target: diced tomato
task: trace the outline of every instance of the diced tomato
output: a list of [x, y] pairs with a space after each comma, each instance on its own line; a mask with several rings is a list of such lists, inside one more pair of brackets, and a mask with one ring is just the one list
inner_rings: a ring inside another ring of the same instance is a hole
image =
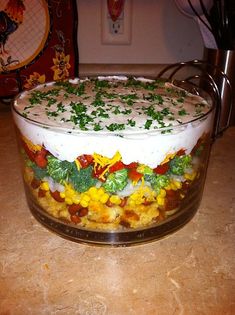
[[50, 191], [51, 196], [58, 202], [64, 202], [64, 197], [63, 199], [60, 195], [60, 192], [58, 191], [53, 191], [55, 192]]
[[31, 161], [34, 162], [35, 156], [35, 152], [31, 151], [28, 146], [24, 141], [22, 141], [22, 145], [24, 149], [24, 150], [28, 156]]
[[185, 154], [185, 149], [181, 149], [175, 154], [178, 156], [186, 155]]
[[93, 177], [94, 177], [100, 180], [101, 181], [105, 182], [107, 180], [100, 177], [103, 172], [105, 171], [106, 167], [100, 167], [98, 168], [94, 168], [93, 173]]
[[77, 157], [77, 159], [79, 162], [82, 168], [86, 168], [87, 167], [91, 164], [93, 163], [93, 159], [92, 155], [83, 154], [83, 155]]
[[35, 157], [35, 163], [36, 163], [38, 167], [43, 168], [45, 168], [46, 167], [48, 162], [46, 157], [47, 153], [48, 153], [46, 149], [42, 148], [42, 150], [36, 152]]
[[125, 168], [130, 169], [136, 168], [135, 169], [137, 168], [139, 164], [137, 162], [133, 162], [129, 164], [127, 164], [126, 163]]
[[129, 179], [131, 179], [133, 181], [138, 182], [143, 176], [143, 174], [139, 173], [136, 169], [132, 168], [128, 171], [128, 175]]
[[116, 162], [116, 163], [109, 168], [109, 172], [112, 173], [122, 169], [126, 167], [125, 166], [123, 162], [119, 161]]
[[169, 163], [165, 163], [161, 165], [159, 165], [155, 168], [152, 170], [157, 174], [162, 175], [166, 173], [169, 169]]

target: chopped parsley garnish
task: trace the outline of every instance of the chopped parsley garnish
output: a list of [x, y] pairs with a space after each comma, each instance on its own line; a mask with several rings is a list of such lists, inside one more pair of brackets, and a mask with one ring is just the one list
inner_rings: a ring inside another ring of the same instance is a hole
[[70, 105], [73, 111], [78, 115], [82, 114], [80, 113], [85, 113], [87, 109], [86, 107], [87, 106], [80, 102], [78, 103], [71, 102]]
[[107, 128], [107, 129], [111, 131], [124, 130], [125, 128], [125, 124], [111, 123], [113, 124], [111, 124], [105, 127]]
[[185, 109], [181, 109], [183, 110], [179, 110], [178, 113], [180, 116], [184, 116], [188, 114], [187, 113]]
[[102, 94], [103, 93], [100, 92], [96, 93], [95, 100], [90, 104], [96, 107], [99, 106], [104, 106], [105, 104], [105, 103], [102, 99]]
[[55, 85], [59, 86], [64, 87], [65, 91], [70, 94], [75, 94], [73, 95], [81, 96], [85, 91], [85, 83], [83, 82], [78, 83], [80, 84], [73, 84], [68, 81], [59, 81], [61, 82], [56, 82]]
[[153, 122], [152, 120], [148, 119], [145, 123], [144, 128], [148, 130], [149, 130]]
[[133, 127], [137, 124], [136, 123], [134, 120], [130, 119], [128, 119], [127, 124], [131, 126], [132, 127]]
[[93, 130], [95, 131], [99, 131], [103, 129], [102, 128], [99, 123], [95, 123], [94, 126]]
[[163, 104], [163, 99], [161, 95], [153, 93], [149, 93], [148, 95], [144, 95], [144, 99], [149, 101], [152, 102], [157, 102], [157, 104]]
[[110, 86], [110, 85], [109, 81], [105, 80], [101, 80], [97, 79], [95, 81], [95, 87], [98, 88], [109, 88]]
[[65, 110], [66, 112], [65, 107], [62, 103], [63, 102], [59, 102], [57, 105], [57, 111], [60, 112], [65, 112]]

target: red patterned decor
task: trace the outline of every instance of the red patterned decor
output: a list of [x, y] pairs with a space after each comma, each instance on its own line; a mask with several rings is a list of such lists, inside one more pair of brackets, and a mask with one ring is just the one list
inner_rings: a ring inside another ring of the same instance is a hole
[[63, 1], [63, 0], [4, 0], [0, 2], [0, 98], [11, 98], [24, 89], [28, 89], [38, 84], [54, 80], [63, 80], [70, 77], [74, 77], [78, 75], [78, 59], [77, 36], [77, 12], [76, 1], [70, 0]]

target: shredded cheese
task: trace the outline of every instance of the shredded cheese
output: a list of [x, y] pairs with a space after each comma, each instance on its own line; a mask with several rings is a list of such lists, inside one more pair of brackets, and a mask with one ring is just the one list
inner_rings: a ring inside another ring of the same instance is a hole
[[22, 139], [27, 145], [30, 150], [36, 152], [36, 151], [40, 151], [42, 150], [42, 146], [40, 145], [36, 145], [31, 142], [31, 141], [26, 138], [27, 137], [22, 136]]
[[162, 165], [168, 162], [172, 159], [174, 158], [177, 153], [178, 152], [174, 153], [171, 153], [167, 154], [165, 158], [161, 163], [160, 165]]
[[94, 166], [95, 171], [96, 171], [101, 168], [104, 168], [103, 172], [99, 175], [99, 179], [100, 178], [104, 180], [105, 179], [104, 177], [105, 173], [109, 171], [110, 167], [111, 167], [117, 162], [121, 160], [121, 155], [119, 151], [117, 151], [113, 157], [111, 159], [103, 156], [99, 154], [95, 153], [93, 154]]

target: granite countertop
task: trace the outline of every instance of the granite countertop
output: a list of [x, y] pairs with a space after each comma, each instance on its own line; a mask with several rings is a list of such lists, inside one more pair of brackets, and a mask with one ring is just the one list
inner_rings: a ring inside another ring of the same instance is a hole
[[20, 171], [14, 130], [10, 112], [5, 110], [0, 113], [0, 278], [0, 315], [7, 315], [124, 315], [138, 315], [142, 314], [153, 315], [231, 315], [235, 313], [235, 216], [235, 127], [230, 127], [213, 145], [202, 202], [197, 213], [191, 221], [177, 232], [159, 241], [127, 248], [99, 247], [71, 242], [56, 235], [40, 225], [32, 216], [26, 204]]

